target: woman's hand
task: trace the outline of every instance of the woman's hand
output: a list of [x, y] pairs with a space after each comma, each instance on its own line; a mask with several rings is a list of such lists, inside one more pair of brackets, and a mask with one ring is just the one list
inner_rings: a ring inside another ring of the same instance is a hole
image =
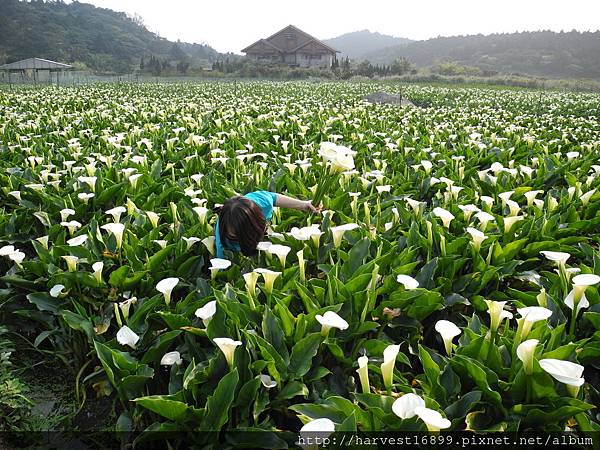
[[309, 201], [305, 201], [302, 210], [309, 213], [320, 213], [322, 208], [322, 203], [317, 206], [319, 207], [315, 207], [310, 200]]
[[275, 194], [277, 195], [276, 200], [274, 206], [285, 208], [290, 208], [302, 211], [309, 213], [321, 213], [322, 203], [317, 207], [313, 206], [311, 201], [305, 201], [297, 199], [280, 194]]

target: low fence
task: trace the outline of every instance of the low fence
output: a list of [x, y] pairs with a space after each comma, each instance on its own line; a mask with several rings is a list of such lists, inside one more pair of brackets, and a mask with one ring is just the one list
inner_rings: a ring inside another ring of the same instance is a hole
[[[285, 78], [259, 78], [224, 75], [208, 71], [206, 74], [197, 74], [186, 76], [153, 76], [146, 74], [101, 75], [88, 72], [67, 71], [51, 73], [51, 76], [39, 74], [35, 77], [22, 73], [11, 72], [9, 79], [8, 72], [0, 72], [0, 85], [37, 85], [42, 86], [51, 85], [66, 86], [81, 85], [93, 83], [177, 83], [211, 81], [218, 81], [236, 83], [250, 82], [259, 80], [282, 81], [293, 81]], [[304, 81], [332, 81], [313, 77], [309, 77]]]
[[54, 72], [44, 71], [39, 71], [35, 74], [24, 71], [14, 72], [0, 71], [0, 83], [11, 85], [63, 85], [67, 86], [101, 82], [109, 83], [132, 82], [150, 82], [155, 80], [155, 77], [143, 76], [136, 74], [112, 75], [99, 75], [88, 72], [76, 71], [58, 71]]

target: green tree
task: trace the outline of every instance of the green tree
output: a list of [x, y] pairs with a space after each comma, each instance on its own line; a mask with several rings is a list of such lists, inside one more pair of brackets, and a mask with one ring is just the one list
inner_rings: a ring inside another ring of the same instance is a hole
[[406, 58], [402, 57], [394, 60], [389, 69], [390, 73], [394, 75], [402, 75], [408, 73], [413, 69], [413, 66]]

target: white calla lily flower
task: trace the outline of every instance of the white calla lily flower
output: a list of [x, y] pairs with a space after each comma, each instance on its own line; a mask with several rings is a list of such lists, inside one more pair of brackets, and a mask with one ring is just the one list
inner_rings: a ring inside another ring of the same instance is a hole
[[181, 365], [183, 361], [178, 351], [173, 351], [171, 352], [165, 353], [161, 359], [160, 364], [161, 365], [169, 366], [176, 365]]
[[273, 290], [273, 286], [276, 279], [282, 273], [263, 268], [258, 268], [253, 271], [263, 276], [265, 286], [265, 290], [267, 294], [271, 294]]
[[106, 214], [108, 214], [112, 216], [113, 220], [113, 222], [118, 223], [120, 220], [121, 215], [125, 213], [127, 210], [126, 208], [122, 206], [118, 206], [106, 211]]
[[464, 220], [467, 222], [469, 221], [472, 214], [475, 213], [482, 211], [477, 206], [472, 204], [467, 204], [469, 205], [458, 205], [458, 207], [463, 213]]
[[246, 290], [248, 294], [251, 298], [255, 296], [256, 284], [259, 277], [259, 273], [255, 271], [254, 271], [246, 273], [242, 275], [245, 281]]
[[272, 244], [266, 251], [271, 254], [275, 255], [279, 258], [282, 268], [285, 267], [286, 260], [287, 254], [291, 251], [291, 247], [284, 245], [276, 244]]
[[42, 245], [45, 250], [48, 250], [49, 248], [49, 236], [47, 235], [34, 239]]
[[198, 206], [191, 209], [197, 214], [199, 221], [201, 225], [205, 225], [206, 223], [206, 218], [209, 211], [210, 210], [206, 207], [202, 206]]
[[539, 340], [535, 339], [530, 339], [523, 342], [517, 347], [516, 354], [523, 364], [523, 368], [526, 375], [531, 375], [533, 372], [533, 362], [535, 350]]
[[265, 388], [270, 389], [271, 389], [277, 386], [277, 382], [273, 380], [270, 376], [265, 374], [261, 374], [260, 377], [261, 383]]
[[8, 256], [16, 251], [15, 247], [12, 245], [7, 245], [0, 248], [0, 256]]
[[17, 250], [16, 251], [8, 255], [9, 259], [16, 263], [19, 267], [26, 256], [24, 252]]
[[519, 308], [518, 307], [517, 311], [521, 316], [522, 323], [520, 325], [520, 338], [526, 338], [531, 330], [532, 326], [534, 323], [542, 320], [546, 320], [552, 315], [552, 311], [544, 307], [536, 306], [529, 307]]
[[214, 338], [213, 341], [223, 353], [230, 368], [233, 366], [235, 349], [239, 346], [242, 345], [242, 341], [235, 341], [230, 338]]
[[324, 233], [320, 230], [318, 225], [310, 225], [312, 226], [302, 227], [303, 228], [293, 227], [289, 234], [297, 240], [302, 241], [306, 241], [312, 238], [318, 248], [319, 242], [319, 237]]
[[126, 345], [134, 349], [136, 348], [136, 345], [140, 338], [136, 333], [132, 331], [127, 325], [121, 327], [117, 334], [117, 341], [122, 345]]
[[163, 249], [167, 247], [168, 241], [166, 240], [153, 240], [153, 242], [157, 244]]
[[368, 361], [369, 361], [368, 357], [364, 355], [358, 358], [358, 368], [356, 371], [359, 375], [362, 391], [364, 393], [370, 393], [370, 385], [368, 373]]
[[488, 307], [488, 313], [490, 316], [490, 330], [491, 334], [495, 334], [503, 318], [504, 308], [507, 302], [505, 301], [501, 302], [489, 300], [485, 300], [485, 302]]
[[201, 241], [203, 244], [207, 249], [211, 255], [212, 256], [216, 255], [215, 254], [215, 238], [214, 236], [210, 236], [205, 238]]
[[512, 200], [506, 200], [506, 204], [509, 208], [509, 216], [517, 216], [520, 211], [520, 207], [518, 203]]
[[589, 302], [585, 296], [585, 292], [587, 288], [600, 282], [600, 277], [594, 274], [583, 274], [574, 276], [572, 280], [573, 288], [569, 293], [565, 299], [565, 305], [569, 307], [570, 309], [575, 311], [575, 317], [577, 316], [580, 310], [589, 307]]
[[272, 244], [271, 242], [267, 241], [263, 241], [258, 243], [256, 248], [257, 248], [258, 251], [263, 251], [268, 252], [268, 250]]
[[304, 254], [303, 250], [299, 250], [296, 254], [298, 261], [299, 272], [300, 280], [304, 282], [305, 280], [306, 282], [305, 263]]
[[90, 200], [90, 199], [95, 197], [95, 195], [87, 192], [79, 192], [81, 193], [77, 194], [77, 198], [87, 205]]
[[133, 304], [137, 303], [137, 297], [132, 297], [124, 301], [119, 303], [118, 305], [126, 321], [128, 320], [129, 316], [129, 312], [130, 308]]
[[120, 249], [122, 245], [124, 231], [125, 229], [125, 225], [120, 223], [110, 223], [101, 226], [100, 228], [114, 235], [115, 237], [117, 248]]
[[95, 187], [97, 179], [97, 177], [93, 176], [86, 177], [82, 176], [78, 177], [78, 179], [79, 183], [82, 183], [87, 184], [92, 192], [95, 192]]
[[347, 321], [346, 321], [335, 312], [333, 311], [327, 311], [322, 315], [317, 314], [315, 317], [316, 319], [322, 326], [321, 333], [323, 336], [327, 336], [331, 328], [336, 328], [342, 330], [348, 329], [349, 325]]
[[527, 201], [527, 205], [531, 207], [534, 202], [534, 201], [539, 194], [543, 194], [544, 191], [540, 190], [533, 190], [531, 191], [525, 192], [524, 195], [526, 197]]
[[386, 389], [390, 392], [392, 387], [393, 381], [393, 375], [395, 364], [396, 358], [400, 351], [400, 345], [389, 345], [384, 349], [383, 356], [384, 361], [381, 365], [381, 370], [382, 376]]
[[[334, 422], [327, 418], [318, 418], [320, 419], [315, 419], [305, 424], [300, 430], [301, 436], [304, 437], [302, 433], [306, 434], [308, 432], [318, 432], [320, 437], [324, 433], [333, 433], [335, 430], [335, 426]], [[322, 437], [327, 437], [323, 435]]]
[[435, 325], [435, 329], [442, 337], [447, 355], [450, 356], [452, 351], [453, 344], [452, 343], [453, 338], [461, 334], [461, 329], [452, 322], [445, 320], [438, 320]]
[[523, 216], [511, 216], [507, 217], [504, 217], [503, 221], [504, 223], [504, 232], [505, 234], [509, 233], [515, 224], [520, 221], [525, 219], [525, 217]]
[[596, 193], [596, 189], [593, 189], [580, 196], [580, 199], [584, 207], [587, 206], [592, 196]]
[[65, 208], [60, 211], [61, 221], [62, 222], [66, 222], [67, 220], [70, 216], [75, 214], [75, 210], [69, 208]]
[[208, 326], [208, 323], [216, 312], [217, 301], [213, 300], [208, 302], [202, 307], [197, 309], [195, 312], [196, 317], [200, 318], [205, 324], [205, 326]]
[[174, 277], [170, 277], [157, 282], [156, 288], [159, 292], [163, 294], [166, 304], [169, 305], [171, 300], [171, 296], [172, 292], [179, 282], [179, 278]]
[[80, 228], [81, 228], [82, 224], [76, 221], [72, 221], [68, 222], [61, 222], [60, 225], [68, 228], [70, 236], [71, 235], [73, 235], [76, 230]]
[[333, 238], [335, 248], [339, 248], [341, 244], [343, 236], [346, 231], [350, 231], [360, 227], [358, 226], [360, 225], [353, 223], [346, 224], [330, 228]]
[[580, 387], [586, 382], [582, 375], [585, 368], [581, 365], [567, 361], [555, 359], [541, 359], [539, 363], [542, 369], [558, 381], [566, 385], [567, 389], [572, 396], [576, 398]]
[[539, 252], [549, 260], [557, 263], [558, 266], [562, 265], [564, 266], [571, 255], [568, 253], [563, 252], [547, 251], [541, 251]]
[[104, 263], [102, 262], [97, 262], [92, 265], [93, 272], [94, 271], [93, 275], [97, 282], [100, 283], [102, 282], [102, 272], [104, 267]]
[[196, 242], [200, 242], [201, 240], [200, 238], [196, 237], [184, 237], [182, 238], [186, 243], [186, 250], [189, 250]]
[[85, 235], [81, 235], [74, 238], [67, 240], [67, 245], [75, 247], [76, 246], [80, 246], [86, 242], [89, 236]]
[[419, 282], [414, 278], [408, 275], [403, 274], [399, 274], [398, 276], [397, 274], [397, 282], [402, 284], [406, 290], [410, 290], [417, 289], [419, 286]]
[[160, 219], [160, 216], [156, 213], [152, 211], [146, 211], [145, 213], [153, 227], [154, 228], [156, 228]]
[[498, 196], [501, 200], [502, 201], [502, 205], [505, 207], [507, 202], [514, 193], [514, 191], [508, 191], [498, 194]]
[[481, 231], [485, 232], [489, 222], [494, 221], [495, 217], [491, 214], [485, 211], [480, 211], [475, 214], [475, 218], [476, 217], [480, 223], [480, 225]]
[[65, 286], [61, 284], [56, 284], [58, 285], [53, 286], [50, 291], [50, 296], [54, 298], [58, 298], [63, 292], [65, 288]]
[[69, 255], [62, 256], [62, 258], [66, 261], [68, 270], [70, 272], [75, 272], [76, 270], [77, 263], [79, 260], [79, 258], [75, 256]]
[[419, 407], [425, 407], [425, 401], [419, 396], [413, 393], [406, 393], [394, 401], [392, 405], [392, 410], [394, 414], [403, 420], [410, 419], [416, 415], [415, 409]]
[[231, 265], [231, 261], [225, 259], [219, 258], [214, 258], [210, 259], [210, 264], [209, 269], [211, 272], [211, 277], [214, 279], [220, 270], [224, 270], [230, 267]]
[[487, 239], [487, 236], [481, 231], [471, 227], [467, 227], [466, 230], [471, 236], [473, 244], [474, 249], [479, 252], [482, 242]]
[[416, 415], [425, 423], [427, 427], [430, 432], [437, 432], [443, 429], [449, 428], [451, 426], [451, 422], [447, 419], [442, 416], [439, 412], [422, 406], [419, 406], [414, 409]]
[[444, 226], [444, 227], [449, 229], [451, 221], [456, 217], [450, 212], [445, 209], [440, 207], [436, 207], [433, 211], [433, 214], [441, 219]]

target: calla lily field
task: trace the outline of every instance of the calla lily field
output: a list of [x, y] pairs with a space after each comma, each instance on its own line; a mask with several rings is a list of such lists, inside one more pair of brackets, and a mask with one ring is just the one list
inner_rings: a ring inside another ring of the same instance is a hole
[[[252, 431], [241, 443], [230, 437], [229, 446], [289, 448], [301, 433], [408, 431], [438, 433], [461, 430], [483, 433], [499, 431], [600, 432], [600, 191], [600, 97], [596, 94], [348, 83], [206, 82], [196, 83], [97, 85], [0, 91], [0, 322], [76, 376], [73, 394], [80, 403], [94, 396], [106, 396], [114, 406], [114, 431], [133, 431], [138, 442], [155, 438], [158, 431], [173, 432], [172, 443], [209, 444], [211, 432]], [[272, 191], [323, 205], [321, 212], [313, 214], [275, 207], [267, 234], [253, 258], [225, 249], [225, 258], [215, 258], [215, 208], [231, 197], [257, 190]], [[401, 93], [418, 106], [377, 105], [362, 101], [363, 96], [380, 89]]]

